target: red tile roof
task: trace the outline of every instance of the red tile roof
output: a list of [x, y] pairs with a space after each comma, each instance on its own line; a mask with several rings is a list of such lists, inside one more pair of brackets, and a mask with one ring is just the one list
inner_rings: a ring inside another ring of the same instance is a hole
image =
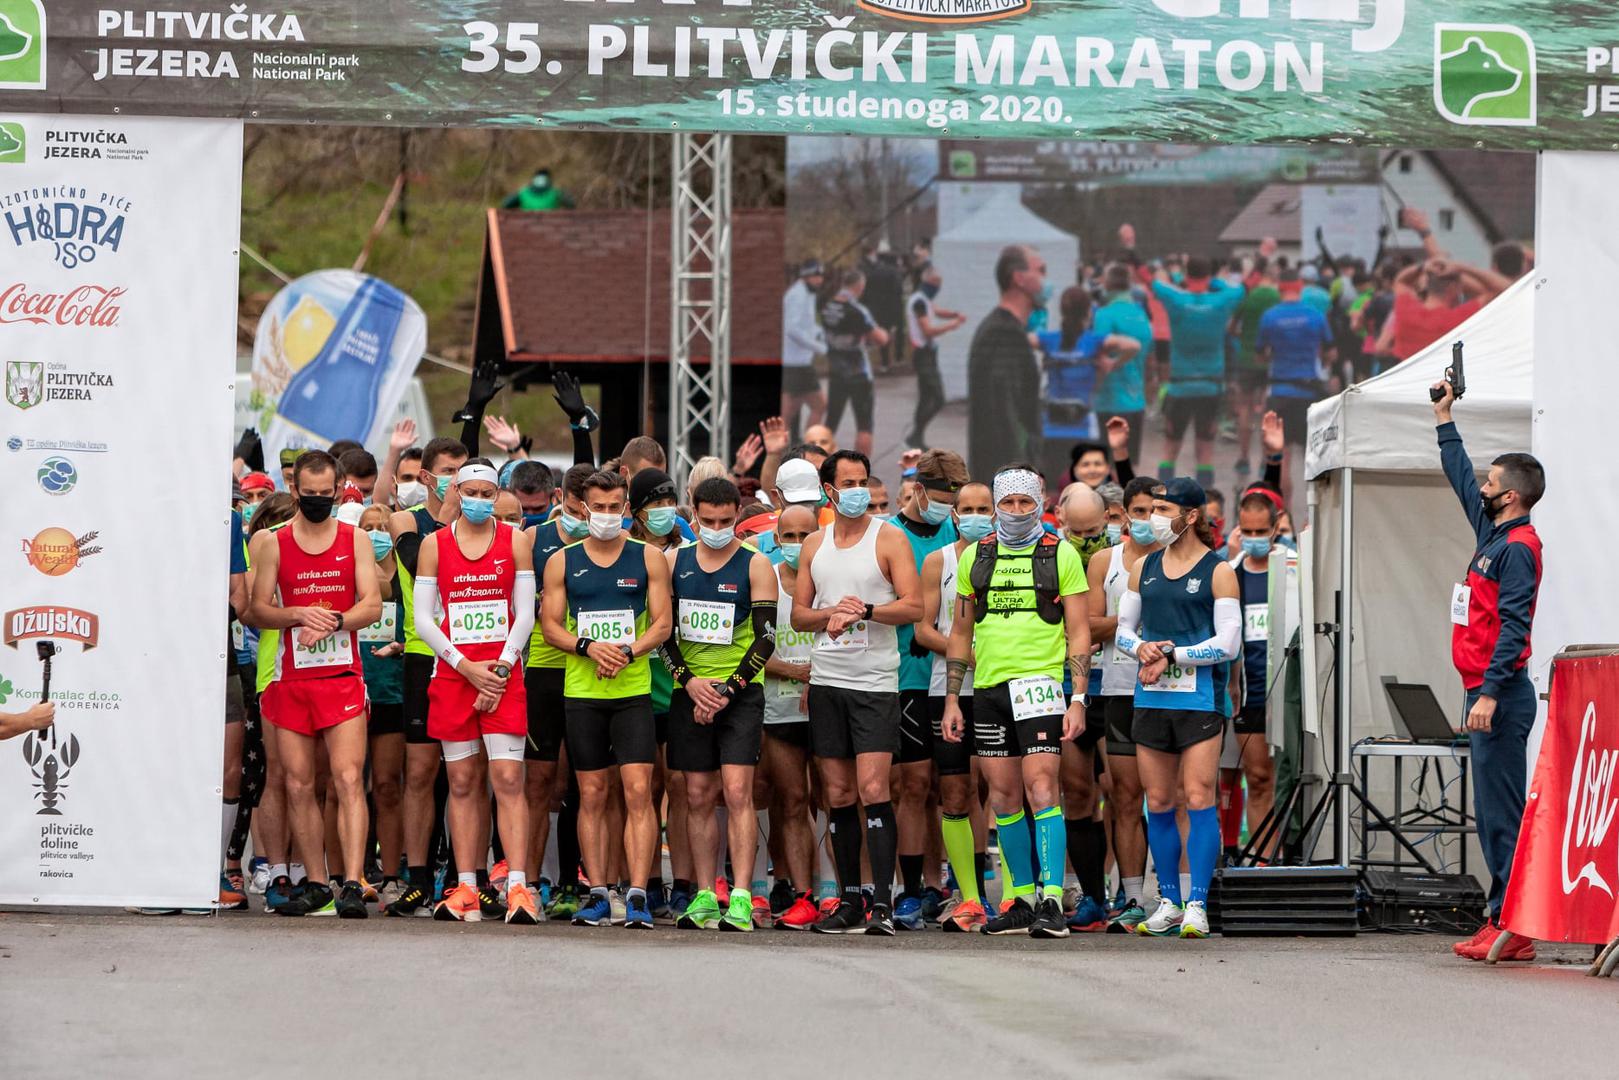
[[[649, 225], [646, 211], [581, 211], [527, 212], [491, 210], [484, 273], [492, 276], [498, 311], [480, 310], [478, 318], [498, 318], [505, 360], [525, 362], [641, 362], [644, 354], [667, 363], [670, 337], [670, 213], [653, 211]], [[733, 362], [741, 364], [779, 364], [781, 332], [781, 297], [787, 283], [784, 273], [785, 212], [780, 209], [735, 210], [732, 225], [733, 316], [731, 333]], [[492, 336], [474, 332], [475, 341], [490, 340]], [[491, 296], [487, 280], [481, 295]]]

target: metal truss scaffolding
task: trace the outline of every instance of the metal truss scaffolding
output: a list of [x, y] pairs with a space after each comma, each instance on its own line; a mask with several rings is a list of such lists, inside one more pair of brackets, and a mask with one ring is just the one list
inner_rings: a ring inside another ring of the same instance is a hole
[[724, 456], [729, 442], [731, 387], [731, 283], [732, 137], [726, 134], [677, 133], [672, 137], [671, 314], [669, 449], [670, 473], [682, 493], [693, 465], [705, 452]]

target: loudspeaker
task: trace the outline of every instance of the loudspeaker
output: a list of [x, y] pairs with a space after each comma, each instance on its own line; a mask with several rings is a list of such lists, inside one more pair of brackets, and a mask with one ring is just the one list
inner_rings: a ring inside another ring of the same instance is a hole
[[1399, 872], [1383, 869], [1368, 869], [1361, 874], [1360, 923], [1364, 928], [1397, 931], [1427, 930], [1460, 935], [1472, 935], [1486, 919], [1486, 895], [1472, 875]]
[[1304, 867], [1226, 867], [1216, 874], [1210, 893], [1210, 926], [1225, 936], [1355, 936], [1359, 927], [1356, 910], [1357, 872], [1342, 866], [1308, 866]]

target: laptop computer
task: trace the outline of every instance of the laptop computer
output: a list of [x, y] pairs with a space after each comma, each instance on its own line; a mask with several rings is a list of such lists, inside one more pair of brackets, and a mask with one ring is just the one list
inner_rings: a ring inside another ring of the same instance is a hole
[[1412, 742], [1424, 745], [1454, 745], [1468, 742], [1466, 733], [1456, 731], [1443, 711], [1432, 690], [1427, 684], [1403, 684], [1386, 675], [1382, 680], [1394, 714]]

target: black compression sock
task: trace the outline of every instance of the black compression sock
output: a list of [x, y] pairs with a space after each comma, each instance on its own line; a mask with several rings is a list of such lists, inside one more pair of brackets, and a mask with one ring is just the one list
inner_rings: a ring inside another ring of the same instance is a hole
[[974, 868], [978, 881], [979, 895], [983, 903], [988, 904], [988, 895], [987, 887], [989, 860], [987, 852], [974, 852]]
[[480, 891], [489, 888], [489, 877], [488, 870], [480, 868], [475, 871], [477, 886]]
[[426, 866], [408, 866], [407, 871], [408, 882], [413, 887], [419, 889], [425, 893], [430, 893], [432, 889], [432, 879]]
[[903, 895], [920, 898], [923, 888], [922, 879], [925, 856], [921, 854], [900, 854], [898, 860], [903, 886]]
[[1074, 862], [1074, 868], [1084, 895], [1092, 899], [1105, 908], [1107, 900], [1105, 878], [1106, 846], [1106, 830], [1103, 822], [1089, 820], [1079, 823], [1083, 826], [1079, 833], [1082, 854]]
[[897, 824], [892, 802], [886, 801], [866, 807], [866, 841], [876, 889], [874, 902], [890, 908], [892, 902], [892, 886], [895, 868], [897, 841]]
[[568, 885], [576, 883], [579, 879], [580, 857], [577, 828], [578, 816], [576, 796], [564, 799], [556, 827], [559, 865], [559, 884]]
[[861, 880], [860, 866], [861, 840], [860, 811], [858, 805], [852, 804], [847, 806], [831, 808], [829, 816], [829, 831], [832, 837], [833, 852], [842, 891], [845, 896], [859, 892]]

